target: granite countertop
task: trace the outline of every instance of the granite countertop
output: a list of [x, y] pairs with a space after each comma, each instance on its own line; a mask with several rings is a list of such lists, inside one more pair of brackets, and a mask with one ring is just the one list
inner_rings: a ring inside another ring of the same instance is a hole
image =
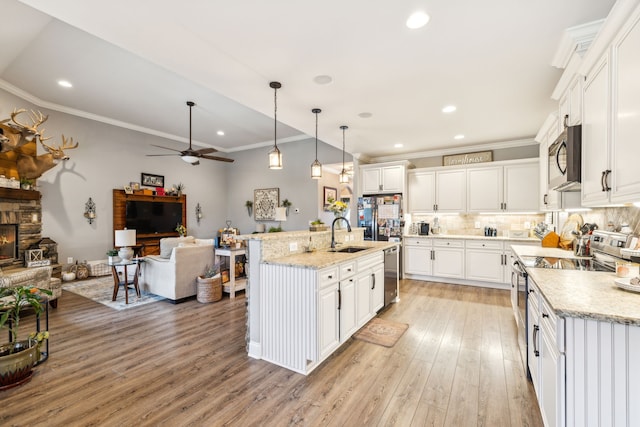
[[[640, 325], [640, 293], [631, 292], [618, 288], [614, 281], [616, 277], [615, 273], [536, 268], [529, 268], [525, 268], [530, 278], [535, 283], [555, 314], [561, 316], [595, 320], [626, 324]], [[552, 258], [576, 258], [572, 251], [563, 250], [558, 248], [549, 248], [513, 245], [512, 248], [517, 256], [540, 256]]]
[[518, 237], [496, 236], [495, 237], [475, 235], [461, 235], [439, 234], [430, 234], [428, 235], [404, 235], [403, 238], [414, 238], [437, 239], [453, 239], [476, 240], [494, 240], [505, 241], [536, 242], [540, 243], [540, 239], [533, 237]]
[[359, 241], [342, 245], [338, 245], [338, 249], [345, 247], [365, 247], [369, 249], [358, 252], [352, 253], [330, 252], [328, 248], [321, 249], [311, 252], [294, 254], [262, 262], [264, 264], [270, 264], [312, 269], [320, 269], [371, 254], [400, 244], [393, 242], [363, 241]]

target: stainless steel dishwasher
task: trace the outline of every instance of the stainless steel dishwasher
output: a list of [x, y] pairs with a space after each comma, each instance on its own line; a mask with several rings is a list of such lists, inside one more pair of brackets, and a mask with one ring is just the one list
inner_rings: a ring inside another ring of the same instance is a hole
[[384, 307], [386, 307], [397, 298], [398, 283], [399, 250], [397, 245], [384, 251]]

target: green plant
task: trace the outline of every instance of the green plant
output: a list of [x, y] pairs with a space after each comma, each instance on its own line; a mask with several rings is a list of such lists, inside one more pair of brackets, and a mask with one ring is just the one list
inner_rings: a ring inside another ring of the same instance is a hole
[[[4, 288], [0, 289], [0, 311], [2, 314], [0, 317], [0, 330], [7, 326], [10, 333], [10, 342], [13, 343], [17, 341], [20, 322], [20, 313], [23, 308], [27, 307], [31, 307], [37, 315], [41, 315], [46, 308], [42, 306], [48, 302], [42, 298], [41, 294], [52, 295], [51, 291], [30, 286], [20, 286], [18, 287]], [[49, 334], [42, 334], [41, 340], [47, 338]]]
[[278, 232], [282, 232], [282, 228], [280, 227], [270, 227], [268, 231], [269, 233]]
[[249, 200], [248, 199], [245, 203], [245, 205], [248, 209], [249, 208], [253, 206], [253, 202]]
[[20, 184], [23, 185], [31, 185], [33, 184], [33, 180], [26, 178], [20, 178]]
[[282, 202], [282, 207], [288, 207], [292, 206], [292, 204], [288, 199], [284, 199]]
[[176, 184], [178, 185], [174, 185], [175, 190], [178, 191], [183, 191], [185, 187], [185, 185], [181, 183]]
[[112, 250], [109, 250], [105, 253], [109, 256], [117, 256], [118, 254], [118, 250], [114, 249], [110, 249]]
[[181, 224], [178, 224], [175, 230], [176, 231], [182, 236], [186, 235], [187, 230], [185, 226]]
[[311, 225], [321, 225], [325, 223], [319, 218], [311, 222]]

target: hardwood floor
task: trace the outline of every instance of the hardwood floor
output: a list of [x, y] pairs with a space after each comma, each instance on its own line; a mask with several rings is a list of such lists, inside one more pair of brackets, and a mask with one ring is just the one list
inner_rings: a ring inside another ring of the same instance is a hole
[[525, 377], [517, 347], [515, 325], [507, 291], [405, 280], [401, 282], [401, 301], [384, 312], [381, 316], [411, 325], [393, 349], [352, 339], [307, 377], [247, 356], [245, 349], [245, 298], [225, 299], [214, 304], [201, 304], [193, 300], [175, 306], [163, 301], [120, 312], [65, 291], [56, 310], [50, 310], [51, 355], [47, 362], [38, 367], [33, 379], [23, 386], [0, 393], [0, 425], [7, 426], [207, 426], [292, 425], [369, 426], [380, 425], [417, 426], [542, 426], [534, 390]]

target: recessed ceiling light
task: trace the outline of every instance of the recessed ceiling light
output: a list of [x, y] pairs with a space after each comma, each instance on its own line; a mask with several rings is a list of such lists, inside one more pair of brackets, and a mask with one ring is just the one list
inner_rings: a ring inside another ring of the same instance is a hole
[[464, 135], [462, 134], [457, 134], [459, 135], [455, 135], [454, 138], [455, 139], [457, 140], [464, 139]]
[[362, 112], [357, 115], [361, 118], [370, 118], [372, 117], [372, 113], [368, 112]]
[[327, 75], [317, 75], [319, 76], [315, 76], [313, 79], [314, 82], [320, 85], [325, 85], [329, 84], [333, 82], [333, 78], [331, 76]]
[[394, 147], [397, 148], [402, 148], [403, 146], [403, 144], [401, 143], [398, 143], [394, 144]]
[[427, 24], [430, 19], [429, 15], [421, 11], [412, 13], [406, 22], [406, 26], [411, 29], [418, 29], [423, 27]]
[[56, 83], [58, 83], [58, 85], [66, 88], [71, 88], [73, 86], [69, 81], [65, 80], [60, 80]]
[[457, 107], [453, 105], [448, 105], [450, 106], [445, 106], [442, 110], [443, 113], [450, 113], [456, 111]]
[[218, 130], [217, 133], [217, 135], [222, 136], [226, 135], [225, 134], [225, 132], [221, 130]]

